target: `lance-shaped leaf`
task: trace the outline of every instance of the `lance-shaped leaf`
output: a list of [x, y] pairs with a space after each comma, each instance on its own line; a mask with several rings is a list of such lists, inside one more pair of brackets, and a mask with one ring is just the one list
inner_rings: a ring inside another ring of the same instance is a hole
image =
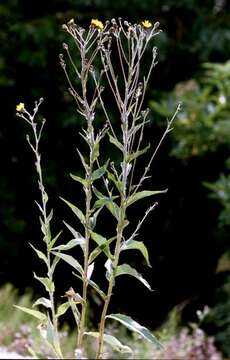
[[[104, 334], [103, 337], [104, 342], [111, 346], [114, 350], [123, 353], [132, 353], [132, 349], [131, 348], [127, 346], [122, 344], [117, 338], [113, 336], [108, 334]], [[85, 332], [84, 335], [92, 336], [93, 337], [97, 338], [99, 337], [99, 333], [97, 332]]]
[[[106, 298], [106, 295], [95, 282], [90, 279], [89, 281], [88, 279], [88, 284], [100, 295], [103, 300], [107, 299]], [[75, 276], [82, 281], [82, 277], [81, 277], [77, 274], [73, 272], [74, 277]]]
[[[90, 264], [97, 256], [103, 252], [107, 253], [106, 252], [106, 248], [107, 248], [109, 252], [109, 246], [113, 240], [114, 241], [117, 238], [115, 237], [108, 239], [105, 245], [106, 246], [102, 248], [101, 246], [97, 246], [91, 253], [88, 260], [88, 264]], [[112, 255], [110, 252], [110, 256], [112, 259]]]
[[122, 182], [118, 179], [116, 179], [115, 175], [108, 171], [107, 170], [107, 175], [109, 180], [113, 182], [120, 194], [122, 191]]
[[50, 279], [46, 277], [38, 277], [34, 272], [34, 278], [41, 282], [45, 287], [48, 293], [49, 292], [54, 292], [55, 288], [54, 282]]
[[107, 315], [106, 318], [114, 319], [122, 324], [130, 330], [135, 332], [145, 339], [159, 348], [162, 348], [162, 346], [155, 336], [145, 327], [141, 326], [138, 322], [134, 321], [131, 317], [121, 314], [109, 314], [111, 315]]
[[110, 252], [108, 241], [108, 240], [99, 234], [95, 233], [96, 232], [91, 232], [91, 237], [97, 244], [101, 250], [105, 253], [107, 257], [111, 258], [112, 256]]
[[94, 171], [93, 170], [92, 176], [92, 180], [94, 181], [98, 179], [104, 175], [106, 171], [107, 165], [106, 163], [105, 165], [101, 167]]
[[16, 305], [13, 306], [28, 314], [33, 316], [43, 322], [47, 319], [45, 314], [44, 314], [39, 311], [24, 307]]
[[65, 254], [56, 252], [55, 251], [53, 252], [52, 253], [66, 262], [70, 265], [82, 275], [83, 273], [83, 269], [79, 262], [74, 258], [70, 255]]
[[81, 177], [70, 173], [70, 177], [74, 180], [80, 183], [85, 187], [87, 186], [87, 180], [82, 178]]
[[65, 302], [58, 306], [57, 310], [56, 317], [60, 317], [61, 316], [69, 309], [70, 305], [70, 303], [69, 302]]
[[58, 239], [62, 232], [62, 230], [52, 239], [51, 240], [48, 245], [48, 248], [50, 251]]
[[143, 198], [167, 192], [167, 189], [163, 190], [155, 191], [141, 191], [136, 193], [132, 195], [130, 195], [129, 199], [127, 201], [127, 208], [130, 205]]
[[30, 245], [36, 253], [40, 259], [42, 259], [46, 264], [47, 266], [48, 261], [46, 255], [44, 253], [37, 249], [31, 244]]
[[79, 244], [84, 252], [85, 242], [85, 240], [83, 236], [70, 225], [67, 222], [63, 221], [65, 225], [72, 234], [74, 238], [74, 239], [79, 240]]
[[83, 225], [85, 222], [85, 217], [81, 210], [77, 207], [68, 201], [61, 197], [60, 197], [70, 208], [78, 218], [81, 222]]
[[38, 299], [32, 306], [33, 307], [40, 305], [42, 305], [46, 307], [47, 308], [52, 308], [50, 299], [44, 298], [46, 297], [42, 297]]
[[48, 319], [46, 332], [46, 336], [45, 338], [47, 342], [51, 347], [56, 354], [57, 354], [59, 358], [63, 358], [63, 356], [60, 347], [59, 341], [57, 335], [57, 334], [51, 321], [48, 315]]
[[138, 157], [142, 155], [147, 152], [150, 147], [150, 143], [148, 146], [141, 150], [135, 151], [137, 152], [131, 153], [131, 154], [127, 156], [127, 161], [130, 162], [134, 160]]
[[110, 134], [108, 132], [109, 137], [109, 141], [116, 146], [119, 150], [123, 152], [124, 147], [123, 146], [117, 139]]
[[116, 276], [125, 275], [130, 275], [136, 278], [141, 282], [150, 290], [152, 290], [148, 282], [143, 278], [141, 274], [140, 274], [133, 268], [128, 264], [123, 264], [121, 265], [120, 265], [116, 268], [115, 273]]
[[67, 244], [60, 245], [56, 247], [55, 247], [51, 250], [57, 250], [64, 251], [69, 250], [77, 246], [78, 245], [83, 246], [85, 244], [85, 240], [83, 237], [79, 239], [74, 239], [70, 240]]
[[140, 251], [144, 257], [148, 266], [151, 267], [149, 260], [149, 256], [148, 251], [146, 247], [143, 242], [131, 239], [124, 242], [121, 248], [121, 250], [128, 250], [132, 249]]

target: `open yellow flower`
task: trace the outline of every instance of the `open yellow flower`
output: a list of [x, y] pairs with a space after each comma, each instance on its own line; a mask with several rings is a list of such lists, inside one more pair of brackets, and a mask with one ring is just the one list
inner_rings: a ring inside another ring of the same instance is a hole
[[20, 102], [16, 107], [16, 110], [19, 112], [24, 112], [25, 110], [25, 108], [24, 103]]
[[153, 25], [149, 20], [145, 20], [141, 22], [142, 26], [146, 29], [148, 29], [152, 27]]
[[91, 21], [91, 25], [99, 30], [103, 30], [104, 26], [102, 22], [97, 19], [92, 19]]

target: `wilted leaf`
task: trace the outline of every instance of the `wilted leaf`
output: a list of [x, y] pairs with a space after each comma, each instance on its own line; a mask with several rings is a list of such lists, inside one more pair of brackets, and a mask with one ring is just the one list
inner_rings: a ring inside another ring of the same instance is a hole
[[108, 318], [113, 319], [121, 323], [125, 326], [130, 330], [136, 332], [140, 335], [145, 339], [147, 340], [158, 347], [158, 348], [162, 348], [162, 346], [155, 336], [145, 327], [142, 326], [131, 318], [131, 317], [121, 314], [111, 314], [106, 316], [106, 318]]

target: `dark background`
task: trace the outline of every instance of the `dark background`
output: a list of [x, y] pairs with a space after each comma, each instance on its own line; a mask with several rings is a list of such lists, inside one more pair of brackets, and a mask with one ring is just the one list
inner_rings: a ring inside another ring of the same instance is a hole
[[[1, 110], [0, 145], [1, 166], [0, 199], [0, 283], [12, 282], [22, 292], [28, 287], [33, 287], [37, 293], [41, 290], [33, 278], [31, 270], [39, 269], [39, 265], [27, 242], [37, 243], [41, 239], [36, 207], [33, 200], [39, 197], [34, 166], [34, 160], [25, 140], [28, 129], [23, 121], [15, 116], [15, 105], [21, 101], [32, 108], [33, 102], [41, 96], [46, 98], [41, 112], [47, 120], [42, 145], [43, 164], [46, 184], [52, 206], [55, 211], [54, 229], [61, 229], [63, 219], [74, 220], [59, 199], [59, 195], [82, 205], [83, 195], [69, 177], [69, 172], [78, 172], [80, 165], [75, 148], [83, 145], [78, 134], [83, 122], [77, 113], [72, 100], [66, 92], [67, 83], [59, 63], [59, 54], [62, 50], [62, 41], [69, 42], [68, 38], [60, 26], [72, 18], [82, 26], [88, 26], [92, 17], [104, 20], [120, 16], [134, 23], [146, 18], [152, 21], [160, 21], [163, 32], [156, 40], [159, 51], [159, 63], [154, 70], [147, 96], [147, 102], [153, 99], [159, 102], [173, 92], [176, 84], [189, 79], [199, 79], [203, 62], [223, 63], [229, 59], [230, 49], [230, 4], [226, 1], [177, 0], [165, 1], [150, 0], [120, 1], [81, 0], [25, 1], [8, 0], [0, 4], [0, 94]], [[152, 327], [159, 325], [175, 305], [184, 303], [184, 321], [193, 319], [196, 310], [207, 304], [212, 308], [221, 301], [218, 291], [222, 283], [216, 273], [216, 266], [221, 255], [228, 250], [228, 227], [218, 227], [218, 217], [222, 206], [208, 196], [210, 191], [203, 185], [203, 181], [215, 182], [224, 166], [229, 148], [223, 146], [201, 156], [189, 156], [185, 159], [171, 155], [175, 141], [172, 134], [164, 142], [151, 169], [152, 181], [148, 185], [154, 189], [167, 187], [170, 191], [157, 199], [160, 204], [146, 222], [140, 236], [149, 248], [152, 269], [145, 268], [137, 254], [133, 254], [133, 262], [152, 284], [154, 292], [149, 293], [133, 280], [121, 279], [118, 284], [112, 307], [130, 314]], [[146, 135], [146, 140], [156, 144], [165, 123], [165, 117], [152, 109], [150, 116], [151, 120]], [[60, 267], [58, 289], [60, 295], [73, 283], [69, 269]], [[131, 214], [135, 220], [148, 205], [148, 200], [143, 205], [134, 209]], [[106, 144], [104, 151], [114, 157], [113, 150]], [[109, 225], [109, 219], [100, 226]], [[68, 240], [68, 234], [64, 232], [64, 239]], [[173, 131], [177, 133], [177, 123]]]

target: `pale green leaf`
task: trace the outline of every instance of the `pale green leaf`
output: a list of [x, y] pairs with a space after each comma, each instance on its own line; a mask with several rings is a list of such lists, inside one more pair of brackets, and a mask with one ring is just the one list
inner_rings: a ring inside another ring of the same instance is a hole
[[56, 256], [55, 257], [52, 263], [50, 270], [50, 276], [52, 276], [57, 265], [60, 260], [60, 258]]
[[134, 160], [138, 157], [142, 155], [147, 152], [150, 147], [150, 143], [148, 146], [141, 150], [135, 151], [137, 152], [131, 153], [131, 154], [127, 156], [127, 161], [130, 162]]
[[110, 134], [108, 134], [109, 136], [109, 141], [113, 144], [120, 150], [123, 152], [124, 147], [123, 146], [117, 139]]
[[81, 210], [79, 208], [72, 204], [68, 201], [61, 197], [61, 201], [62, 199], [70, 208], [78, 218], [81, 222], [83, 225], [85, 222], [85, 217]]
[[87, 187], [87, 180], [82, 178], [79, 176], [74, 175], [70, 173], [70, 177], [74, 180], [80, 183], [85, 187]]
[[99, 246], [96, 247], [91, 253], [88, 260], [88, 264], [90, 264], [97, 256], [101, 254], [101, 252], [103, 252], [107, 254], [107, 250], [108, 248], [109, 255], [106, 256], [111, 257], [112, 257], [111, 253], [109, 251], [109, 245], [110, 245], [112, 241], [116, 239], [116, 237], [112, 237], [114, 238], [108, 239], [106, 244], [105, 247]]
[[129, 197], [127, 201], [127, 208], [130, 205], [143, 198], [167, 192], [167, 188], [166, 190], [152, 191], [141, 191], [134, 194]]
[[[132, 349], [131, 348], [127, 346], [122, 344], [117, 338], [113, 336], [108, 334], [104, 334], [103, 337], [104, 342], [111, 346], [114, 350], [123, 353], [132, 353]], [[99, 333], [97, 332], [85, 332], [84, 335], [92, 336], [93, 337], [97, 338], [99, 337]]]
[[63, 356], [60, 347], [59, 340], [57, 336], [57, 334], [51, 321], [48, 315], [47, 330], [46, 335], [46, 339], [48, 343], [58, 356], [58, 358], [63, 358]]
[[162, 346], [155, 336], [145, 327], [142, 326], [131, 318], [131, 317], [121, 314], [109, 314], [111, 315], [107, 315], [106, 318], [114, 319], [122, 324], [130, 330], [135, 332], [142, 336], [145, 339], [159, 348], [162, 348]]
[[81, 239], [74, 239], [70, 240], [67, 244], [60, 245], [58, 246], [53, 248], [52, 250], [57, 250], [64, 251], [69, 250], [77, 246], [78, 245], [83, 246], [85, 243], [85, 239], [83, 238], [79, 238]]
[[[100, 295], [103, 300], [107, 299], [106, 298], [106, 295], [95, 282], [90, 279], [89, 281], [88, 279], [88, 284]], [[77, 274], [73, 272], [74, 277], [75, 276], [82, 281], [82, 277], [81, 277]]]
[[74, 258], [70, 255], [65, 254], [56, 252], [55, 251], [53, 252], [52, 253], [66, 262], [70, 265], [82, 275], [83, 273], [83, 269], [79, 262]]
[[36, 253], [39, 258], [43, 260], [46, 264], [46, 266], [48, 262], [46, 261], [48, 261], [46, 255], [42, 252], [39, 250], [37, 250], [30, 242], [30, 245]]
[[65, 302], [58, 306], [57, 310], [56, 317], [60, 317], [61, 316], [69, 309], [70, 305], [70, 303], [69, 302]]
[[124, 275], [128, 275], [132, 276], [136, 278], [141, 282], [150, 290], [152, 290], [148, 282], [143, 278], [141, 274], [140, 274], [133, 268], [128, 264], [123, 264], [118, 266], [117, 267], [115, 273], [116, 276]]
[[50, 299], [44, 298], [46, 297], [42, 297], [37, 300], [36, 301], [32, 306], [33, 307], [40, 305], [42, 305], [46, 307], [47, 308], [52, 308]]
[[48, 247], [48, 248], [50, 251], [58, 239], [62, 232], [62, 230], [49, 242]]
[[54, 292], [55, 288], [55, 286], [51, 279], [50, 279], [46, 277], [38, 277], [34, 272], [34, 278], [41, 282], [45, 287], [48, 292]]
[[92, 173], [92, 180], [94, 181], [98, 179], [104, 175], [106, 171], [106, 166], [107, 165], [103, 166], [96, 170]]
[[35, 317], [41, 321], [42, 321], [42, 322], [46, 320], [46, 315], [40, 312], [40, 311], [29, 309], [31, 308], [21, 307], [23, 306], [14, 305], [14, 307], [15, 307], [26, 313]]
[[143, 242], [130, 239], [123, 243], [121, 250], [131, 250], [129, 249], [139, 250], [141, 252], [145, 259], [148, 266], [151, 267], [149, 260], [149, 256], [148, 251], [146, 247]]

